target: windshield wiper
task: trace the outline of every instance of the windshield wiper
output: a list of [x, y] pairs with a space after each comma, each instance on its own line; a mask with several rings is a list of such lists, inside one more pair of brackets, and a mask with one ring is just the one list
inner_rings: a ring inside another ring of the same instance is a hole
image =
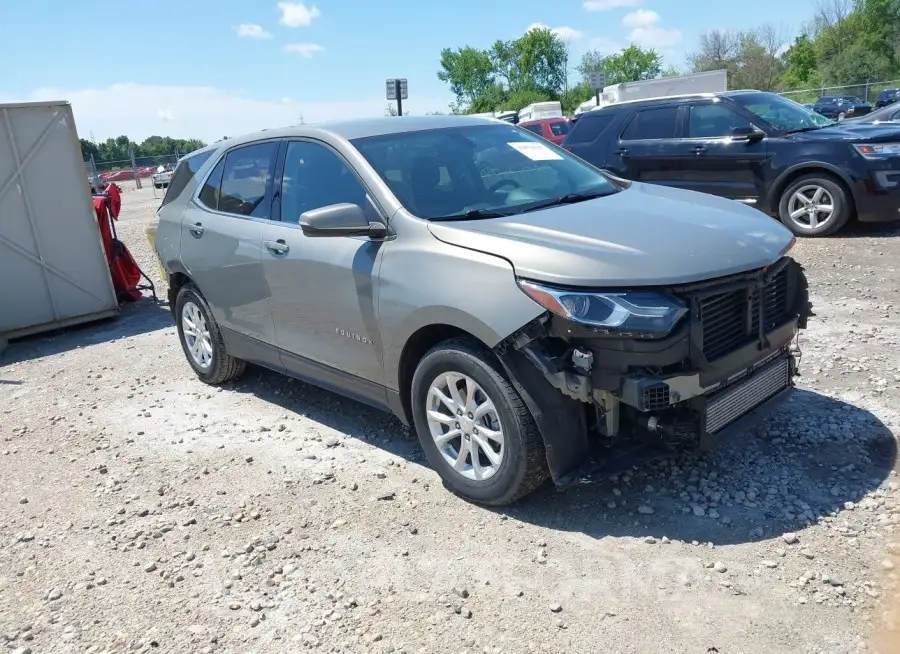
[[614, 192], [606, 191], [597, 191], [588, 193], [571, 193], [560, 196], [534, 206], [528, 208], [525, 212], [529, 212], [566, 204], [572, 204], [611, 195]]
[[474, 220], [491, 218], [508, 217], [509, 214], [487, 209], [476, 209], [459, 214], [455, 214], [446, 216], [431, 218], [428, 220], [435, 222], [458, 221]]

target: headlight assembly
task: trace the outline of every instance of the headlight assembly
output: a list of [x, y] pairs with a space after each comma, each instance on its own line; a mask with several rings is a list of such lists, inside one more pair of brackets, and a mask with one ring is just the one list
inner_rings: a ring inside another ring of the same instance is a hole
[[900, 155], [900, 142], [894, 143], [852, 144], [852, 147], [863, 157], [869, 159], [876, 159], [888, 156], [895, 156]]
[[640, 338], [660, 338], [669, 334], [688, 311], [684, 303], [668, 293], [649, 291], [585, 291], [562, 289], [523, 280], [518, 280], [519, 287], [537, 303], [552, 313], [610, 336]]

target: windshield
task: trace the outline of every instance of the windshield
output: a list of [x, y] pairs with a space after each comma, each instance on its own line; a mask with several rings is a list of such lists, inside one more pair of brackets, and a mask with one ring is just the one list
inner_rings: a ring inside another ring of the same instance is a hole
[[474, 125], [397, 133], [355, 139], [351, 142], [390, 188], [406, 209], [423, 219], [482, 218], [511, 215], [549, 205], [563, 198], [570, 202], [574, 196], [583, 199], [614, 193], [620, 190], [601, 173], [563, 150], [523, 129], [510, 125]]
[[775, 94], [762, 92], [733, 95], [731, 99], [779, 130], [790, 132], [813, 129], [834, 125], [833, 121], [817, 113], [790, 99]]

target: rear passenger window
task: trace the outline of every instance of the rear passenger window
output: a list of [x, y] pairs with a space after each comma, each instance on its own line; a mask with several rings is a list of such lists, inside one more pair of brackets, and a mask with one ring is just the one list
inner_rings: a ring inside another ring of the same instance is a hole
[[567, 137], [567, 145], [586, 143], [591, 143], [597, 139], [611, 123], [614, 117], [612, 113], [598, 113], [583, 116], [577, 119], [571, 128]]
[[209, 150], [184, 159], [179, 163], [174, 172], [166, 193], [162, 201], [160, 206], [164, 206], [178, 197], [185, 189], [194, 178], [197, 172], [212, 155], [215, 150]]
[[570, 129], [570, 122], [556, 122], [554, 123], [550, 123], [549, 126], [551, 133], [555, 136], [562, 136], [567, 135]]
[[622, 140], [653, 140], [677, 138], [677, 127], [678, 107], [662, 107], [639, 111], [631, 120], [622, 135]]
[[208, 177], [202, 188], [198, 197], [201, 203], [207, 207], [214, 210], [218, 210], [219, 195], [225, 162], [225, 158], [222, 158]]
[[540, 136], [542, 135], [542, 129], [541, 125], [527, 125], [529, 126], [524, 126], [524, 130], [525, 129]]
[[272, 176], [275, 157], [279, 146], [276, 142], [267, 142], [242, 147], [229, 152], [225, 158], [217, 210], [238, 215], [268, 218], [268, 208], [264, 202], [269, 181]]

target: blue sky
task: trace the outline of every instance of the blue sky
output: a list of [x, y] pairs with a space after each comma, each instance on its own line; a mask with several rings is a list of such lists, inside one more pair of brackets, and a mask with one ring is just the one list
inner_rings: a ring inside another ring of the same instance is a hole
[[209, 139], [298, 122], [383, 114], [385, 77], [407, 77], [410, 97], [404, 108], [414, 113], [446, 109], [453, 96], [436, 77], [441, 48], [468, 45], [487, 48], [494, 39], [514, 39], [535, 23], [555, 29], [569, 41], [574, 62], [591, 46], [612, 51], [632, 42], [661, 51], [670, 65], [683, 66], [684, 53], [695, 49], [700, 33], [710, 29], [739, 29], [766, 22], [781, 26], [788, 41], [813, 14], [813, 0], [755, 0], [752, 4], [723, 0], [549, 0], [423, 2], [419, 0], [280, 2], [268, 0], [155, 0], [106, 4], [86, 3], [69, 0], [34, 0], [30, 2], [0, 2], [0, 102], [64, 99], [72, 102], [80, 136], [102, 139], [124, 133], [138, 140], [153, 134]]

